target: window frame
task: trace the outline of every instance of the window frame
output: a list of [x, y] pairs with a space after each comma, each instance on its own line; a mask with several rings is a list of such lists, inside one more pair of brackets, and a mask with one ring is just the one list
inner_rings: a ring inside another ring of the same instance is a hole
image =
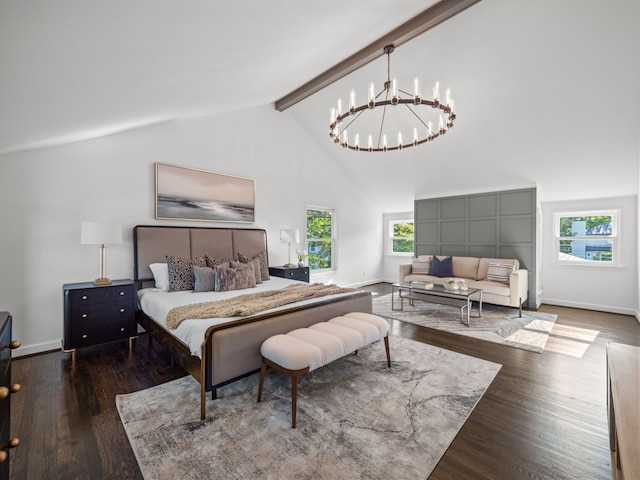
[[[331, 266], [327, 268], [312, 268], [311, 263], [308, 261], [310, 273], [317, 273], [332, 272], [337, 270], [337, 210], [335, 207], [331, 207], [315, 205], [305, 205], [305, 245], [307, 253], [309, 253], [309, 241], [325, 241], [329, 240], [331, 244], [331, 259], [330, 257]], [[331, 239], [321, 238], [309, 237], [309, 227], [307, 221], [309, 211], [329, 212], [331, 216]]]
[[[409, 219], [396, 219], [388, 220], [388, 240], [387, 255], [393, 256], [412, 257], [415, 252], [415, 222], [413, 218]], [[414, 225], [414, 234], [411, 239], [414, 243], [414, 249], [410, 252], [398, 252], [394, 251], [394, 240], [399, 239], [403, 240], [410, 239], [407, 237], [396, 237], [393, 235], [394, 231], [394, 225], [399, 224], [403, 224], [405, 223]]]
[[[561, 211], [554, 212], [553, 221], [554, 234], [553, 237], [553, 262], [560, 265], [567, 265], [591, 268], [606, 268], [617, 267], [621, 264], [620, 239], [620, 210], [614, 209], [595, 210], [588, 209], [582, 210]], [[560, 242], [564, 240], [593, 240], [596, 239], [607, 240], [611, 242], [611, 253], [612, 257], [611, 261], [593, 260], [573, 260], [566, 258], [560, 258]], [[574, 217], [588, 217], [591, 216], [611, 216], [611, 235], [600, 235], [596, 237], [590, 235], [574, 236], [569, 237], [560, 235], [561, 225], [561, 218]]]

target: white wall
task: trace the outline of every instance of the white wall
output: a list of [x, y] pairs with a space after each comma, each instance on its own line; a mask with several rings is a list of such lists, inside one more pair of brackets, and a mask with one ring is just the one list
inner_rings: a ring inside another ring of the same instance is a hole
[[287, 113], [276, 112], [271, 105], [221, 116], [169, 123], [63, 146], [7, 155], [0, 160], [0, 225], [4, 226], [0, 240], [0, 309], [10, 311], [14, 319], [14, 337], [22, 341], [21, 355], [59, 348], [62, 335], [62, 283], [92, 281], [98, 274], [98, 247], [80, 245], [80, 224], [86, 220], [122, 222], [124, 229], [124, 244], [107, 248], [107, 276], [113, 279], [133, 277], [132, 227], [138, 224], [164, 224], [221, 226], [229, 224], [203, 222], [158, 221], [154, 220], [154, 162], [161, 162], [256, 178], [256, 223], [245, 226], [267, 229], [271, 265], [286, 264], [288, 245], [279, 243], [279, 229], [291, 227], [305, 228], [305, 204], [325, 205], [338, 208], [339, 268], [329, 278], [342, 286], [378, 280], [381, 271], [380, 212], [370, 210], [371, 200], [298, 126]]
[[[542, 303], [559, 305], [635, 315], [638, 308], [638, 230], [637, 196], [622, 197], [542, 203]], [[595, 268], [587, 266], [571, 266], [554, 263], [553, 258], [554, 213], [581, 210], [603, 210], [606, 209], [617, 209], [621, 211], [620, 226], [620, 266]]]

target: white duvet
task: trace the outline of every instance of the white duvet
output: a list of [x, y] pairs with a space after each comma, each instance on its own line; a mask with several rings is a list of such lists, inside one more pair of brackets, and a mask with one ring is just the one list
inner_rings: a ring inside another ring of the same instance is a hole
[[[204, 292], [196, 293], [192, 291], [167, 292], [152, 288], [142, 289], [138, 291], [139, 306], [144, 313], [175, 336], [189, 347], [192, 355], [200, 357], [202, 344], [206, 330], [211, 326], [223, 324], [243, 317], [234, 317], [203, 319], [186, 319], [175, 329], [167, 329], [166, 324], [166, 318], [168, 313], [172, 308], [183, 305], [198, 303], [229, 298], [239, 295], [264, 291], [280, 289], [288, 285], [302, 282], [272, 276], [271, 279], [260, 284], [254, 288], [224, 292]], [[266, 312], [284, 310], [292, 306], [287, 305], [264, 311]], [[300, 305], [313, 303], [323, 299], [321, 298], [299, 302]], [[349, 294], [338, 294], [337, 297]]]

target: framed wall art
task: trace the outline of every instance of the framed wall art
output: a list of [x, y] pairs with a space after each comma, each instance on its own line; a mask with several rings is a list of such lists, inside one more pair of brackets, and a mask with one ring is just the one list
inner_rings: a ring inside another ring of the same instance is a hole
[[212, 172], [193, 168], [176, 166], [155, 162], [155, 188], [156, 192], [155, 213], [156, 219], [172, 219], [251, 223], [255, 221], [255, 183], [253, 179]]

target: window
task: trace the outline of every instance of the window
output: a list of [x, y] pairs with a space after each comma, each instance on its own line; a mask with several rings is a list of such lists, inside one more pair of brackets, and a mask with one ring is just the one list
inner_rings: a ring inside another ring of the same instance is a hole
[[556, 213], [554, 217], [555, 229], [555, 261], [587, 265], [609, 266], [618, 264], [618, 211], [584, 211], [582, 212], [574, 212]]
[[413, 255], [414, 251], [414, 225], [413, 220], [391, 220], [389, 223], [389, 253], [395, 255]]
[[336, 241], [335, 230], [336, 217], [334, 209], [319, 207], [307, 207], [306, 214], [306, 230], [308, 254], [308, 259], [310, 270], [327, 270], [331, 269], [335, 270]]

